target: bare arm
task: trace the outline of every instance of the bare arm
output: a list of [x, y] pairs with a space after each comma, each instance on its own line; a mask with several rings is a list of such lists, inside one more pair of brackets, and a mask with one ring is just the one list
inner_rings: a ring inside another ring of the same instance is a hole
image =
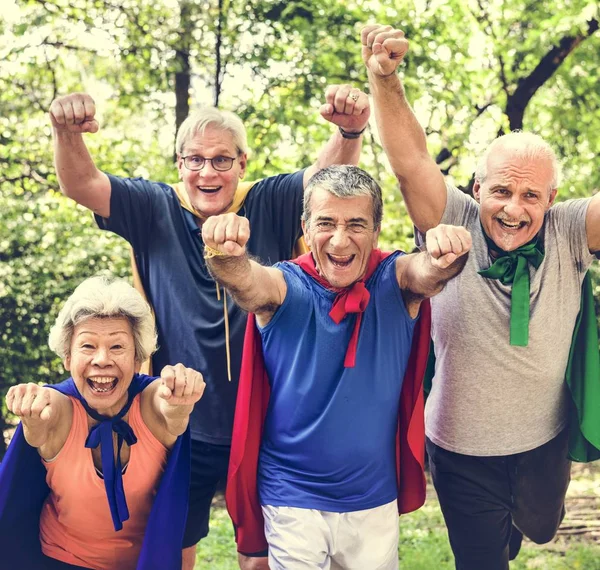
[[250, 230], [248, 220], [235, 214], [226, 214], [208, 218], [202, 228], [202, 236], [207, 249], [206, 263], [214, 278], [229, 291], [237, 304], [246, 311], [255, 313], [259, 324], [263, 326], [267, 324], [277, 309], [284, 301], [287, 288], [282, 272], [276, 269], [264, 267], [250, 259], [247, 254], [245, 246], [250, 235]]
[[142, 392], [141, 408], [144, 421], [155, 437], [168, 448], [172, 447], [178, 437], [185, 432], [189, 422], [189, 416], [193, 409], [195, 404], [202, 397], [205, 387], [202, 374], [179, 363], [174, 366], [165, 366], [161, 372], [161, 376]]
[[334, 164], [344, 164], [355, 165], [359, 162], [363, 136], [358, 134], [366, 128], [370, 115], [370, 105], [367, 95], [361, 91], [348, 85], [332, 85], [326, 89], [326, 103], [320, 108], [320, 113], [326, 120], [343, 129], [345, 136], [337, 129], [320, 151], [315, 163], [305, 170], [304, 177], [304, 186], [318, 170]]
[[470, 233], [464, 227], [445, 225], [440, 225], [427, 232], [426, 237], [427, 251], [400, 257], [396, 260], [396, 274], [409, 314], [414, 318], [417, 314], [422, 300], [433, 296], [440, 292], [448, 281], [460, 273], [464, 267], [472, 244]]
[[72, 422], [72, 405], [67, 396], [51, 388], [46, 388], [33, 383], [28, 383], [10, 387], [6, 397], [6, 403], [8, 410], [15, 414], [21, 420], [25, 439], [30, 446], [37, 448], [40, 455], [45, 459], [51, 459], [57, 455], [64, 445], [70, 430]]
[[52, 122], [55, 158], [55, 166], [61, 190], [65, 195], [103, 217], [110, 217], [110, 200], [111, 188], [109, 178], [95, 166], [83, 139], [82, 133], [96, 133], [99, 125], [95, 119], [95, 107], [93, 99], [88, 94], [76, 93], [55, 99], [50, 108], [50, 117]]
[[588, 207], [586, 218], [586, 230], [588, 243], [588, 247], [591, 253], [596, 253], [600, 251], [600, 193], [597, 193], [592, 199]]
[[408, 50], [408, 43], [403, 33], [388, 26], [372, 25], [364, 28], [361, 35], [363, 59], [367, 67], [371, 91], [373, 96], [376, 121], [381, 141], [395, 176], [398, 180], [413, 223], [423, 232], [436, 226], [441, 220], [446, 204], [446, 185], [438, 166], [428, 153], [425, 134], [406, 98], [404, 88], [396, 72], [396, 68], [402, 61]]

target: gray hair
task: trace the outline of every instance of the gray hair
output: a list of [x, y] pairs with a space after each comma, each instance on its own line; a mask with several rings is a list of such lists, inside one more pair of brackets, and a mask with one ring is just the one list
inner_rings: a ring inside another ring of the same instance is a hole
[[553, 148], [540, 136], [532, 133], [519, 131], [514, 131], [505, 135], [499, 137], [492, 142], [480, 158], [475, 173], [475, 180], [481, 184], [485, 181], [487, 174], [487, 165], [490, 155], [494, 152], [505, 149], [510, 151], [514, 156], [530, 160], [545, 159], [550, 162], [552, 169], [552, 177], [549, 191], [556, 189], [559, 184], [561, 176], [561, 166]]
[[123, 280], [97, 276], [85, 280], [77, 286], [60, 311], [56, 321], [50, 331], [48, 343], [50, 348], [63, 359], [70, 354], [71, 342], [75, 326], [91, 318], [125, 318], [131, 323], [135, 345], [135, 360], [140, 363], [147, 359], [157, 348], [157, 338], [154, 320], [150, 307], [139, 292]]
[[320, 170], [309, 179], [304, 192], [303, 211], [302, 219], [308, 226], [311, 216], [311, 200], [314, 190], [318, 188], [324, 189], [333, 195], [342, 198], [361, 196], [368, 196], [372, 197], [374, 228], [380, 228], [383, 214], [383, 205], [381, 188], [373, 178], [363, 170], [355, 166], [347, 165], [333, 165]]
[[248, 148], [246, 130], [242, 121], [237, 115], [231, 112], [218, 109], [214, 107], [203, 107], [185, 119], [178, 130], [176, 141], [176, 149], [178, 154], [182, 155], [185, 144], [199, 134], [203, 136], [207, 127], [211, 126], [217, 129], [230, 132], [239, 154], [248, 154]]

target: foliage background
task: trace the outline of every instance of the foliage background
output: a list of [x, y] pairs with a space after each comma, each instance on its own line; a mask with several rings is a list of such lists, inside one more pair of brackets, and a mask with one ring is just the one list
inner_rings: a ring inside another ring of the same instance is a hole
[[[52, 143], [47, 111], [55, 96], [78, 90], [90, 92], [96, 101], [102, 129], [86, 140], [99, 167], [116, 175], [141, 176], [172, 183], [176, 178], [173, 156], [175, 130], [190, 110], [202, 104], [214, 104], [237, 111], [246, 122], [253, 153], [249, 168], [249, 179], [308, 166], [332, 130], [317, 114], [327, 84], [348, 82], [365, 89], [366, 75], [360, 58], [359, 29], [367, 22], [389, 23], [404, 29], [412, 47], [402, 70], [410, 99], [427, 132], [430, 151], [448, 177], [468, 192], [477, 153], [499, 133], [518, 127], [540, 133], [556, 147], [566, 167], [560, 198], [588, 196], [600, 188], [600, 124], [598, 3], [585, 0], [388, 0], [384, 2], [368, 0], [130, 0], [5, 0], [0, 30], [0, 396], [15, 382], [55, 382], [65, 375], [60, 362], [46, 347], [47, 333], [61, 303], [80, 280], [98, 271], [128, 276], [128, 250], [123, 240], [96, 230], [90, 213], [59, 195], [52, 163]], [[413, 230], [373, 128], [365, 138], [362, 166], [379, 179], [385, 192], [386, 219], [383, 231], [383, 244], [411, 248]], [[3, 408], [0, 429], [7, 427]]]

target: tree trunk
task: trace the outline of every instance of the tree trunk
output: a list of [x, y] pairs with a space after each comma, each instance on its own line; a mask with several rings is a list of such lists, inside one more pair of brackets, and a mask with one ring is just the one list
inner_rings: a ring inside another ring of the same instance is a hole
[[[192, 42], [192, 36], [193, 24], [191, 16], [192, 10], [192, 5], [190, 1], [186, 0], [180, 1], [180, 16], [179, 41], [176, 47], [175, 66], [175, 94], [176, 98], [175, 117], [175, 121], [176, 133], [189, 114], [190, 107], [189, 103], [191, 79], [190, 58], [190, 46]], [[179, 149], [175, 149], [175, 155], [178, 153]]]

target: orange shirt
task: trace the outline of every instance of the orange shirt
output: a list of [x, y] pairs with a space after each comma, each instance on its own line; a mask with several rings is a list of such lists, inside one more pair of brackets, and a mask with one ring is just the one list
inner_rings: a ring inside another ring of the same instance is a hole
[[89, 432], [86, 413], [81, 403], [72, 398], [73, 410], [73, 423], [65, 444], [55, 459], [44, 463], [47, 471], [46, 481], [51, 491], [42, 509], [40, 520], [40, 538], [43, 554], [64, 562], [97, 570], [134, 570], [139, 556], [147, 522], [160, 479], [166, 464], [168, 451], [152, 434], [142, 419], [139, 394], [134, 399], [130, 409], [128, 421], [138, 440], [130, 449], [130, 458], [122, 480], [130, 516], [119, 532], [114, 530], [103, 480], [95, 471], [91, 450], [84, 446]]

